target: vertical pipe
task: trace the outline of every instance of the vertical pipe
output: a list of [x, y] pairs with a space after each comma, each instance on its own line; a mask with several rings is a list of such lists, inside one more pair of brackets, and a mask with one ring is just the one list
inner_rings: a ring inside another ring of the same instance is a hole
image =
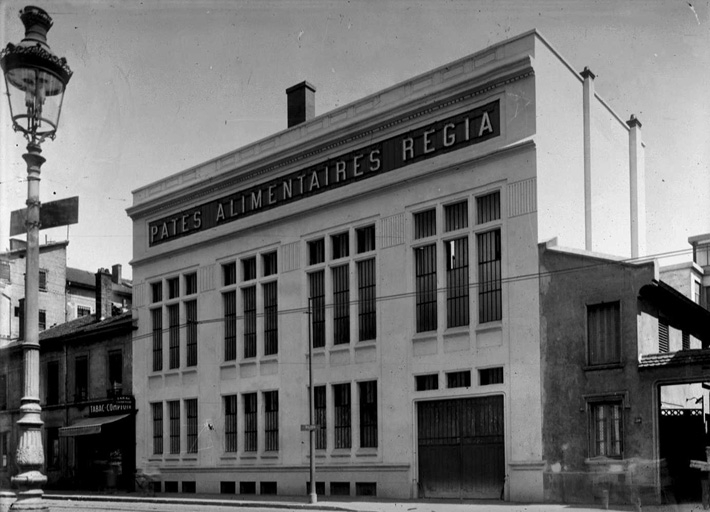
[[583, 125], [584, 147], [584, 197], [585, 219], [585, 249], [589, 251], [593, 250], [592, 239], [592, 182], [592, 147], [591, 124], [591, 112], [594, 96], [594, 81], [595, 76], [587, 66], [580, 74], [584, 78], [583, 93]]
[[309, 389], [309, 441], [310, 463], [310, 504], [317, 503], [317, 498], [315, 476], [315, 463], [314, 444], [315, 430], [312, 428], [314, 424], [314, 393], [313, 382], [312, 359], [312, 314], [313, 314], [311, 305], [313, 299], [309, 296], [308, 303], [308, 329], [309, 333], [308, 346]]

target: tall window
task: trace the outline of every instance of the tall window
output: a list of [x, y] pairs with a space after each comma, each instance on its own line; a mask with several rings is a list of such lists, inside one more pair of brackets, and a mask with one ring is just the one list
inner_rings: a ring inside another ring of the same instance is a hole
[[238, 438], [237, 429], [237, 409], [238, 407], [237, 402], [238, 398], [237, 395], [224, 396], [225, 418], [225, 452], [237, 452], [237, 436]]
[[591, 457], [600, 457], [621, 458], [623, 451], [623, 432], [622, 409], [621, 401], [611, 401], [590, 404], [590, 447]]
[[122, 390], [123, 374], [123, 355], [121, 350], [111, 350], [108, 354], [108, 380], [109, 388], [113, 394], [121, 394]]
[[316, 449], [327, 449], [327, 415], [326, 386], [314, 386], [314, 424], [318, 426], [315, 432]]
[[356, 229], [357, 253], [360, 254], [371, 251], [375, 250], [375, 225], [370, 225], [372, 226], [368, 226]]
[[351, 448], [351, 396], [350, 383], [333, 385], [334, 405], [334, 422], [335, 448]]
[[312, 265], [322, 263], [325, 261], [325, 242], [323, 238], [315, 240], [308, 242], [308, 251], [309, 265]]
[[257, 451], [258, 447], [257, 440], [257, 430], [258, 426], [257, 419], [257, 393], [249, 393], [243, 395], [244, 405], [244, 450], [248, 452]]
[[358, 324], [359, 340], [362, 341], [376, 339], [376, 273], [375, 258], [357, 262], [358, 282]]
[[325, 347], [325, 294], [324, 271], [320, 270], [309, 274], [309, 292], [311, 311], [312, 333], [312, 342], [314, 348]]
[[250, 257], [242, 260], [243, 281], [249, 281], [254, 279], [257, 277], [256, 268], [256, 257]]
[[669, 325], [666, 320], [659, 318], [658, 325], [659, 353], [668, 353], [670, 348], [669, 343]]
[[500, 192], [497, 191], [492, 193], [476, 198], [476, 204], [477, 208], [476, 213], [476, 224], [483, 224], [500, 219]]
[[170, 454], [180, 454], [180, 401], [169, 401], [168, 403], [170, 427]]
[[360, 402], [360, 447], [368, 447], [373, 448], [378, 446], [378, 437], [377, 432], [378, 426], [377, 403], [377, 381], [359, 382]]
[[446, 257], [446, 281], [447, 303], [447, 327], [453, 327], [469, 325], [469, 268], [468, 237], [445, 241]]
[[262, 275], [265, 277], [276, 274], [278, 270], [277, 267], [277, 252], [273, 251], [262, 255], [262, 266], [263, 264]]
[[163, 402], [151, 403], [153, 428], [153, 454], [163, 454]]
[[50, 361], [47, 365], [46, 400], [46, 405], [51, 405], [58, 404], [59, 400], [59, 361]]
[[279, 420], [278, 416], [279, 408], [278, 391], [270, 391], [263, 394], [264, 398], [265, 418], [264, 416], [265, 426], [265, 451], [278, 451], [279, 447], [278, 437], [279, 425]]
[[256, 286], [250, 286], [242, 289], [244, 324], [244, 357], [249, 358], [256, 357], [256, 329], [257, 325], [256, 302]]
[[436, 247], [434, 244], [415, 248], [415, 273], [416, 295], [416, 332], [423, 332], [437, 330], [437, 324], [436, 255]]
[[180, 337], [179, 314], [179, 304], [175, 304], [167, 306], [169, 325], [169, 368], [172, 369], [179, 368], [180, 364]]
[[415, 229], [414, 238], [416, 239], [427, 238], [436, 234], [436, 209], [431, 209], [426, 211], [421, 212], [414, 214], [414, 223]]
[[590, 365], [617, 363], [621, 361], [620, 320], [620, 302], [603, 303], [587, 306], [588, 340], [588, 360]]
[[42, 291], [46, 292], [47, 290], [47, 270], [43, 269], [39, 269], [39, 290]]
[[197, 399], [187, 399], [185, 402], [185, 406], [187, 423], [186, 427], [187, 427], [186, 437], [187, 445], [186, 449], [187, 453], [198, 453], [198, 404]]
[[230, 291], [223, 294], [224, 324], [224, 357], [225, 361], [235, 360], [237, 356], [237, 351], [236, 302], [236, 291]]
[[347, 232], [331, 236], [332, 250], [332, 259], [338, 259], [349, 256], [349, 233]]
[[277, 282], [273, 281], [262, 285], [264, 309], [264, 355], [272, 355], [278, 353], [278, 307]]
[[223, 284], [225, 287], [231, 285], [236, 284], [236, 262], [231, 262], [223, 265], [222, 264]]
[[168, 299], [173, 299], [179, 297], [180, 293], [180, 284], [179, 277], [175, 277], [167, 280], [168, 294]]
[[151, 303], [162, 302], [162, 281], [151, 283]]
[[46, 311], [40, 309], [39, 312], [39, 317], [38, 326], [40, 331], [42, 331], [46, 329]]
[[153, 356], [153, 371], [158, 371], [162, 370], [163, 366], [162, 332], [162, 309], [158, 308], [151, 310], [152, 326]]
[[195, 300], [185, 301], [186, 333], [186, 366], [193, 366], [197, 365], [197, 301]]
[[334, 309], [334, 344], [347, 344], [350, 340], [350, 325], [349, 302], [349, 264], [332, 268]]
[[446, 205], [444, 208], [445, 231], [448, 232], [466, 228], [468, 227], [468, 201], [463, 201], [450, 205]]
[[191, 295], [197, 293], [197, 274], [193, 272], [194, 273], [184, 274], [185, 295]]
[[88, 375], [88, 356], [80, 356], [75, 358], [75, 402], [84, 401], [88, 399], [88, 384], [89, 380]]
[[478, 255], [479, 301], [479, 323], [502, 320], [502, 297], [501, 292], [502, 288], [501, 271], [501, 244], [500, 229], [487, 232], [477, 235]]

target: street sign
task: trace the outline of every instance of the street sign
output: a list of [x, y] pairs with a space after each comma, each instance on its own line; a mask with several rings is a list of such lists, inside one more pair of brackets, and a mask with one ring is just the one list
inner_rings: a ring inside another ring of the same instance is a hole
[[[68, 198], [41, 204], [40, 211], [40, 229], [46, 229], [78, 223], [78, 208], [79, 196]], [[11, 219], [10, 236], [26, 233], [25, 221], [26, 223], [27, 208], [11, 212]]]
[[314, 431], [316, 430], [318, 426], [316, 425], [301, 424], [301, 431]]

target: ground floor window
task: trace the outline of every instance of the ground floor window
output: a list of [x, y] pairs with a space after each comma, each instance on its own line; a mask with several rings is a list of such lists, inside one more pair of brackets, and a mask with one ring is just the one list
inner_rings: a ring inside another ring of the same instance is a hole
[[598, 402], [590, 404], [590, 457], [614, 457], [621, 458], [623, 449], [623, 438], [622, 405], [620, 399], [620, 401]]

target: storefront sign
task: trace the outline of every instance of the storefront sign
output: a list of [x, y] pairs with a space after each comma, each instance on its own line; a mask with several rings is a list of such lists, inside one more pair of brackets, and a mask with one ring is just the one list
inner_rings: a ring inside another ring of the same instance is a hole
[[131, 413], [135, 412], [135, 398], [131, 395], [122, 395], [112, 399], [89, 405], [89, 417], [93, 417], [126, 413]]
[[478, 108], [362, 148], [262, 184], [254, 186], [149, 223], [149, 245], [152, 246], [208, 229], [364, 179], [407, 166], [417, 162], [478, 143], [500, 135], [500, 114], [499, 99]]

